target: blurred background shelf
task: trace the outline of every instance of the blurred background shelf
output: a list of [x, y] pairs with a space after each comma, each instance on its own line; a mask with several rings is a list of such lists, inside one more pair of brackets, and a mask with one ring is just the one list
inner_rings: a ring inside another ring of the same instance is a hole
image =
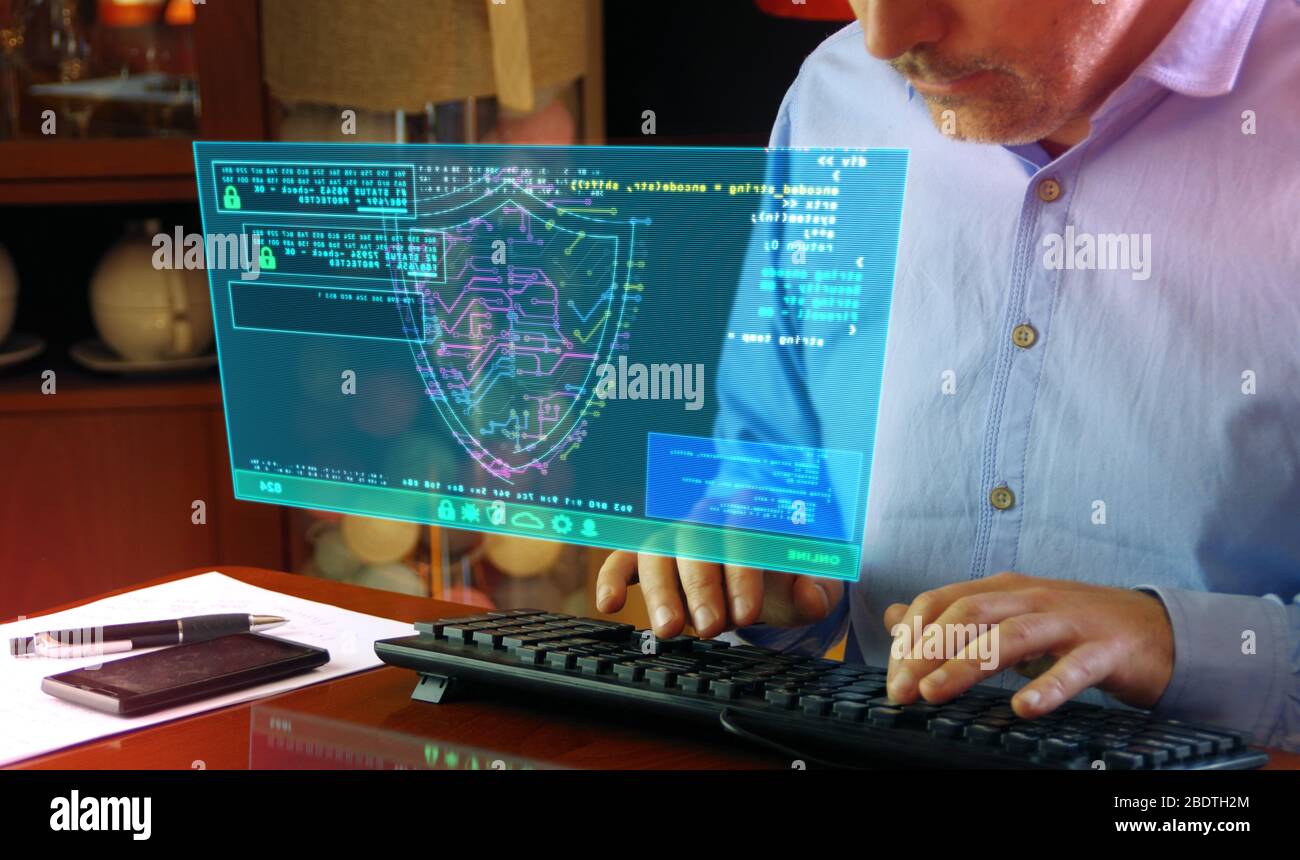
[[[46, 353], [10, 370], [0, 373], [0, 418], [25, 413], [131, 410], [186, 407], [220, 408], [222, 392], [216, 371], [173, 376], [115, 376], [88, 371], [48, 347]], [[54, 371], [56, 387], [55, 395], [42, 393], [43, 375], [48, 369]]]

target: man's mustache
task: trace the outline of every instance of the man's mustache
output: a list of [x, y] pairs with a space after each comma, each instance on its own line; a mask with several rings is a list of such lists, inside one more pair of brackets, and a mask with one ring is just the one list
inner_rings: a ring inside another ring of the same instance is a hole
[[985, 71], [1006, 71], [999, 64], [983, 59], [960, 62], [955, 62], [929, 55], [911, 52], [888, 62], [900, 74], [913, 79], [938, 82], [952, 81]]

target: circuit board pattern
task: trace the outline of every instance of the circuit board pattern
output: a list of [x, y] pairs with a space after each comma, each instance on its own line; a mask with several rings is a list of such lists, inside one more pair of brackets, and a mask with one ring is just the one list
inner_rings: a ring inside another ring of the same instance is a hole
[[420, 228], [440, 231], [444, 237], [442, 283], [401, 268], [391, 270], [394, 290], [418, 296], [423, 308], [423, 320], [410, 305], [399, 307], [415, 363], [427, 394], [453, 437], [484, 471], [510, 484], [532, 469], [545, 476], [551, 463], [582, 443], [602, 404], [593, 394], [599, 366], [627, 348], [631, 324], [644, 287], [630, 282], [637, 227], [649, 222], [600, 218], [574, 211], [547, 186], [503, 171], [436, 199], [442, 209], [421, 211]]

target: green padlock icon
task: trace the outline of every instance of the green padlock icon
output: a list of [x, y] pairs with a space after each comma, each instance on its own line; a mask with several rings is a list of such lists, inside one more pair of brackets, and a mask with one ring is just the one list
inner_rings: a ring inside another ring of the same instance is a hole
[[239, 210], [242, 206], [241, 200], [235, 186], [229, 185], [224, 189], [223, 204], [223, 208], [229, 210]]
[[438, 516], [440, 520], [447, 521], [456, 521], [456, 516], [453, 503], [449, 500], [443, 499], [438, 506]]
[[261, 246], [259, 253], [259, 268], [263, 270], [275, 270], [278, 264], [275, 256], [271, 248], [267, 246]]

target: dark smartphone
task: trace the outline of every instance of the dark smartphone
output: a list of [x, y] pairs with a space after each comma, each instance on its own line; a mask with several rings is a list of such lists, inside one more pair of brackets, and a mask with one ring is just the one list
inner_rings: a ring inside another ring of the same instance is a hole
[[53, 696], [110, 713], [132, 716], [187, 702], [218, 695], [306, 671], [329, 662], [328, 650], [254, 633], [242, 633], [201, 642], [180, 645], [49, 676], [42, 680], [42, 690]]

